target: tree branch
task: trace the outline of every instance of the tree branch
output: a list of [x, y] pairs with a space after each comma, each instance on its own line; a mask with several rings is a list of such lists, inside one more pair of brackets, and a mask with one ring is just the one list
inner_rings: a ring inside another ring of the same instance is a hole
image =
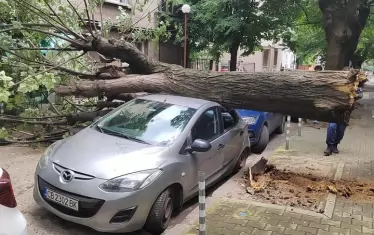
[[1, 33], [12, 31], [23, 30], [29, 31], [33, 31], [41, 33], [52, 36], [56, 37], [71, 43], [71, 44], [75, 46], [75, 48], [79, 49], [80, 48], [84, 48], [82, 44], [79, 43], [72, 39], [65, 37], [62, 36], [58, 34], [51, 32], [45, 31], [40, 29], [27, 27], [16, 28], [12, 27], [14, 28], [11, 28], [0, 30], [0, 34]]
[[84, 1], [85, 9], [89, 25], [89, 32], [91, 33], [92, 37], [96, 38], [95, 37], [95, 36], [93, 32], [92, 27], [91, 21], [88, 9], [88, 5], [86, 0], [82, 0]]
[[[37, 15], [44, 20], [50, 25], [56, 29], [65, 29], [61, 32], [67, 37], [69, 37], [68, 34], [70, 34], [75, 35], [76, 33], [62, 25], [55, 19], [52, 17], [46, 14], [40, 9], [30, 4], [26, 1], [20, 1], [18, 2], [16, 0], [16, 4], [18, 3], [18, 5], [19, 7], [24, 9], [24, 11], [31, 11], [35, 14]], [[60, 24], [60, 26], [58, 26], [49, 21], [48, 19], [49, 19], [57, 23], [58, 24]], [[28, 7], [24, 8], [26, 7], [23, 5], [23, 3], [27, 5]], [[80, 36], [77, 37], [81, 38]]]
[[9, 50], [41, 50], [39, 51], [43, 50], [58, 51], [80, 51], [79, 49], [73, 48], [58, 48], [42, 47], [20, 47], [16, 48], [9, 48]]
[[75, 6], [69, 1], [71, 0], [67, 0], [68, 3], [72, 9], [78, 17], [82, 23], [82, 25], [84, 25], [87, 29], [87, 30], [91, 32], [91, 35], [92, 33], [90, 30], [90, 29], [87, 25], [84, 20], [80, 15], [78, 11], [77, 11]]
[[69, 29], [61, 19], [58, 15], [53, 9], [50, 5], [47, 0], [44, 0], [44, 2], [53, 14], [57, 19], [60, 24], [71, 33], [74, 34], [74, 32]]

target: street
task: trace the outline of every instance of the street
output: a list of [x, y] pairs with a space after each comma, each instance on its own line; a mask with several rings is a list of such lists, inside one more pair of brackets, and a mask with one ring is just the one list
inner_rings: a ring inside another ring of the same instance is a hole
[[[33, 181], [35, 167], [44, 149], [34, 149], [27, 147], [19, 147], [13, 146], [11, 147], [2, 147], [0, 150], [0, 165], [9, 171], [12, 178], [13, 185], [19, 209], [24, 213], [29, 225], [29, 233], [32, 235], [38, 234], [43, 235], [71, 235], [75, 234], [83, 235], [87, 234], [94, 235], [105, 234], [96, 232], [88, 228], [65, 221], [50, 213], [36, 204], [32, 196], [34, 180]], [[207, 197], [211, 197], [213, 193], [219, 193], [223, 187], [225, 192], [229, 189], [231, 196], [235, 198], [242, 193], [245, 193], [245, 188], [240, 187], [235, 181], [242, 176], [244, 169], [236, 175], [217, 184], [214, 188], [207, 190]], [[173, 218], [170, 227], [173, 227], [181, 222], [192, 211], [197, 207], [197, 199], [195, 198], [185, 204], [182, 212]], [[267, 148], [260, 156], [266, 156], [270, 153], [285, 141], [285, 134], [281, 135], [273, 135]], [[251, 164], [251, 159], [259, 158], [259, 155], [252, 154], [246, 164]], [[133, 233], [134, 235], [149, 234], [143, 231]]]

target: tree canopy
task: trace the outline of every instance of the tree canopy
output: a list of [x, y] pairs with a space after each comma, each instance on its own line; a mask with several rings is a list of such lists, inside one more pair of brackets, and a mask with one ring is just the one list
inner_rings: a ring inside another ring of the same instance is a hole
[[257, 49], [261, 49], [261, 42], [264, 40], [279, 40], [284, 33], [287, 32], [292, 25], [294, 20], [300, 13], [300, 8], [295, 1], [283, 2], [275, 0], [256, 1], [234, 0], [236, 1], [222, 0], [198, 0], [191, 1], [192, 7], [191, 18], [189, 24], [190, 37], [191, 43], [190, 48], [195, 51], [207, 50], [215, 59], [224, 52], [228, 52], [232, 54], [230, 66], [231, 70], [236, 70], [238, 48], [240, 47], [244, 51], [243, 55], [247, 55], [251, 54]]

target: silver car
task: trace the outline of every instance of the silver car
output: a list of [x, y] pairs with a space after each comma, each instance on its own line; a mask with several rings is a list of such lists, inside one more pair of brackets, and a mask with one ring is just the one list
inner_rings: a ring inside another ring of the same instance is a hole
[[173, 211], [181, 209], [184, 202], [198, 193], [198, 171], [204, 171], [206, 175], [207, 187], [221, 178], [237, 171], [244, 166], [250, 150], [247, 126], [234, 109], [227, 109], [216, 103], [199, 99], [165, 95], [150, 95], [132, 100], [116, 109], [75, 135], [52, 144], [41, 158], [36, 169], [35, 180], [34, 197], [37, 203], [63, 219], [88, 226], [98, 231], [107, 232], [130, 232], [144, 228], [154, 234], [161, 234], [167, 227]]

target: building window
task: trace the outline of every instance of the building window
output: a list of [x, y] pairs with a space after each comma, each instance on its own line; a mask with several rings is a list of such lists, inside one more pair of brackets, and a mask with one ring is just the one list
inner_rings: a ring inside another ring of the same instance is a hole
[[270, 51], [269, 49], [265, 49], [263, 52], [263, 66], [266, 67], [269, 65], [269, 57]]
[[278, 56], [278, 49], [274, 49], [274, 56], [273, 65], [276, 66], [277, 66]]

